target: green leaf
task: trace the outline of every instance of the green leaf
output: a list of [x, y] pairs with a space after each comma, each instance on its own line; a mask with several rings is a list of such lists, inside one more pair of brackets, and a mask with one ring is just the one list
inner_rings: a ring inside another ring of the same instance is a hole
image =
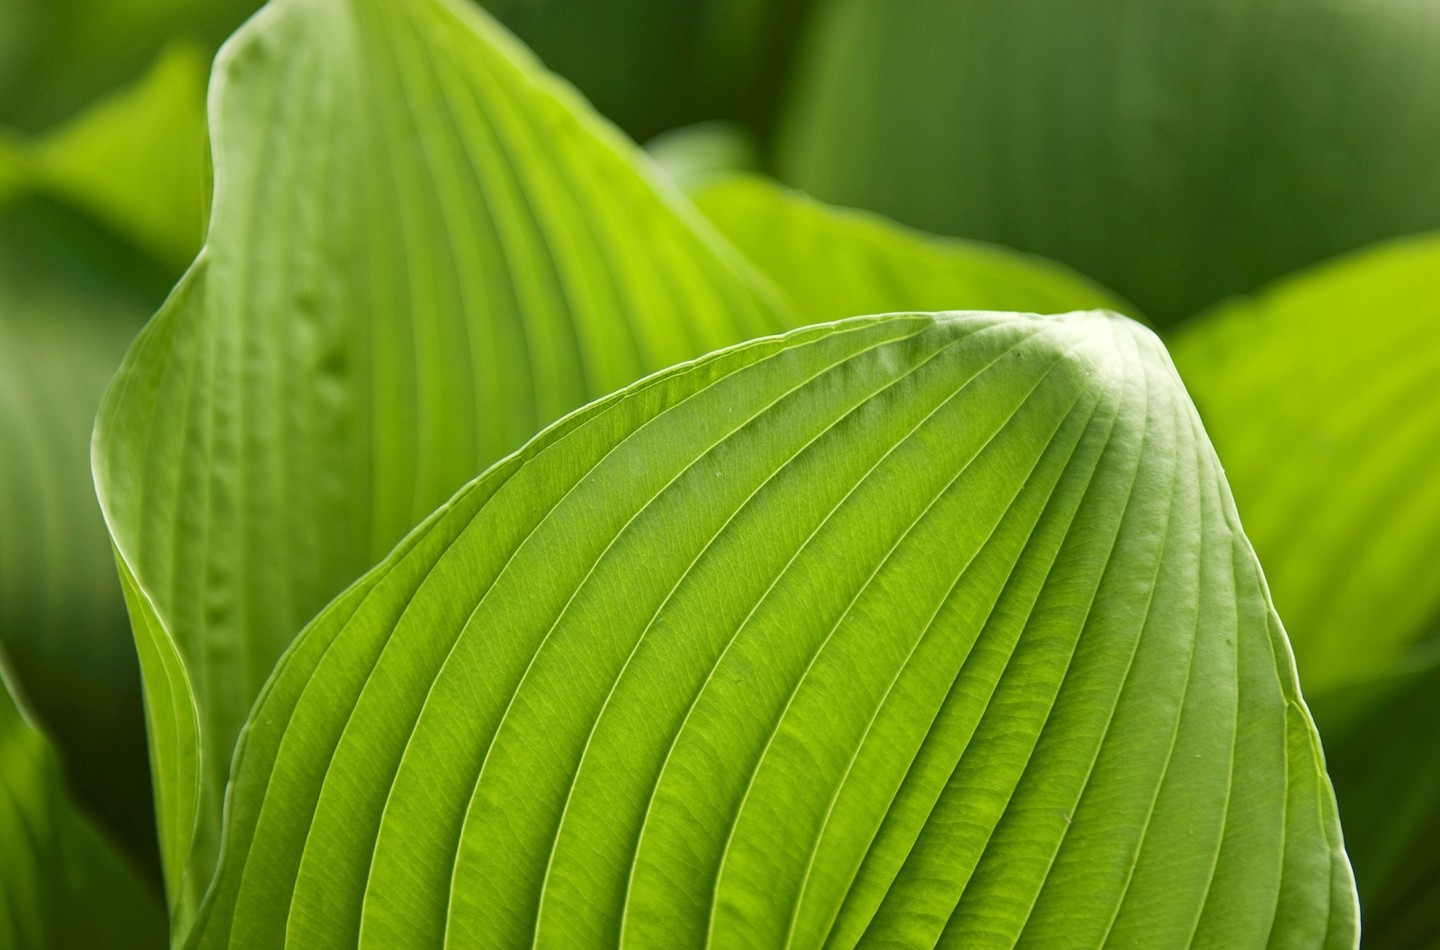
[[30, 950], [87, 950], [101, 946], [118, 950], [151, 950], [164, 944], [164, 920], [156, 899], [67, 798], [57, 760], [45, 737], [18, 704], [15, 685], [0, 650], [0, 856], [0, 946]]
[[1440, 717], [1440, 578], [1434, 563], [1440, 536], [1440, 485], [1433, 475], [1440, 460], [1440, 338], [1440, 234], [1390, 243], [1289, 279], [1262, 293], [1203, 316], [1175, 341], [1175, 358], [1215, 439], [1246, 523], [1289, 629], [1306, 694], [1315, 699], [1367, 915], [1367, 945], [1413, 948], [1440, 931], [1436, 855], [1440, 853]]
[[201, 256], [127, 357], [96, 424], [95, 473], [138, 634], [152, 732], [162, 848], [173, 908], [183, 926], [213, 868], [220, 803], [235, 737], [277, 657], [320, 608], [462, 484], [564, 412], [658, 368], [781, 326], [768, 289], [628, 143], [482, 13], [453, 0], [275, 0], [230, 41], [217, 60], [210, 101], [216, 183], [213, 216]]
[[829, 207], [759, 177], [733, 176], [700, 187], [693, 197], [712, 222], [789, 296], [793, 309], [811, 323], [867, 313], [976, 309], [1050, 313], [1079, 309], [1107, 308], [1136, 315], [1135, 309], [1067, 268], [1042, 259], [974, 242], [940, 238], [902, 228], [873, 214]]
[[1440, 234], [1395, 242], [1309, 271], [1205, 315], [1174, 341], [1175, 359], [1211, 431], [1295, 647], [1301, 677], [1311, 695], [1433, 661], [1440, 646], [1433, 623], [1440, 614], [1440, 573], [1434, 570], [1433, 553], [1440, 534], [1440, 482], [1431, 477], [1440, 458], [1440, 336]]
[[314, 621], [277, 669], [248, 724], [229, 801], [225, 855], [193, 946], [662, 946], [902, 945], [1079, 946], [1353, 947], [1358, 933], [1352, 885], [1318, 742], [1298, 691], [1287, 645], [1210, 445], [1158, 341], [1136, 324], [1096, 312], [1055, 318], [958, 312], [854, 319], [743, 345], [660, 374], [565, 419], [461, 492]]
[[198, 249], [204, 221], [205, 178], [204, 86], [208, 63], [194, 47], [180, 46], [166, 52], [142, 81], [103, 100], [64, 127], [33, 141], [14, 138], [0, 155], [0, 200], [9, 192], [40, 192], [64, 200], [94, 217], [180, 274]]
[[69, 783], [81, 801], [138, 863], [154, 863], [154, 828], [137, 662], [110, 546], [95, 498], [89, 464], [90, 433], [101, 396], [132, 338], [167, 289], [170, 278], [147, 259], [67, 208], [34, 197], [0, 206], [0, 486], [0, 639], [37, 715], [58, 748]]
[[826, 0], [804, 52], [779, 140], [780, 176], [827, 201], [873, 209], [929, 231], [987, 240], [1066, 262], [1132, 300], [1162, 326], [1190, 316], [1221, 298], [1250, 290], [1300, 267], [1390, 236], [1440, 227], [1440, 28], [1433, 4], [1408, 0], [1179, 0], [1144, 3], [1036, 0]]

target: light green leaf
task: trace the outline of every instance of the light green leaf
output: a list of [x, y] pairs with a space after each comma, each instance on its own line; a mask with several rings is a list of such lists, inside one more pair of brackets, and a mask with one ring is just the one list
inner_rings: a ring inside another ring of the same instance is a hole
[[44, 736], [19, 705], [16, 687], [0, 650], [0, 856], [0, 946], [28, 950], [88, 950], [100, 946], [122, 950], [151, 950], [164, 944], [164, 920], [156, 899], [67, 798], [57, 759]]
[[1296, 276], [1252, 298], [1239, 300], [1203, 316], [1174, 342], [1175, 359], [1212, 434], [1294, 643], [1300, 674], [1311, 696], [1440, 658], [1434, 622], [1440, 615], [1440, 575], [1433, 562], [1440, 531], [1440, 481], [1433, 477], [1440, 455], [1440, 239], [1439, 234], [1392, 243]]
[[876, 210], [930, 231], [992, 241], [1068, 263], [1129, 298], [1161, 325], [1188, 317], [1225, 296], [1250, 291], [1301, 266], [1398, 234], [1440, 227], [1440, 19], [1431, 0], [1171, 0], [1131, 3], [1103, 0], [825, 0], [801, 62], [778, 146], [781, 177], [825, 200]]
[[317, 611], [456, 489], [557, 416], [652, 370], [780, 326], [769, 290], [637, 152], [482, 13], [456, 0], [275, 0], [230, 41], [216, 62], [210, 105], [216, 186], [210, 232], [197, 263], [132, 349], [102, 409], [95, 440], [95, 474], [137, 629], [152, 732], [162, 848], [173, 907], [182, 927], [212, 869], [220, 803], [235, 737], [276, 658]]
[[91, 215], [178, 273], [189, 263], [198, 248], [204, 221], [205, 173], [204, 88], [208, 63], [195, 48], [184, 46], [168, 50], [140, 83], [105, 99], [62, 128], [34, 141], [13, 138], [0, 153], [0, 200], [9, 192], [39, 191], [64, 200]]
[[286, 656], [248, 723], [230, 796], [224, 858], [195, 947], [392, 947], [779, 946], [1014, 946], [1354, 947], [1357, 913], [1329, 785], [1281, 629], [1212, 450], [1159, 342], [1136, 324], [1095, 312], [1056, 318], [960, 313], [854, 319], [743, 345], [655, 376], [564, 420], [464, 490], [314, 621]]
[[1440, 933], [1440, 894], [1433, 890], [1440, 850], [1440, 688], [1440, 575], [1435, 566], [1440, 537], [1440, 388], [1440, 234], [1395, 242], [1296, 276], [1251, 299], [1237, 301], [1201, 318], [1175, 341], [1175, 358], [1211, 431], [1290, 633], [1306, 694], [1316, 700], [1367, 916], [1367, 945], [1413, 948]]
[[898, 226], [874, 214], [829, 207], [759, 177], [733, 176], [700, 187], [693, 197], [712, 222], [789, 296], [793, 309], [811, 323], [861, 314], [907, 311], [936, 311], [961, 308], [1047, 313], [1104, 307], [1135, 315], [1135, 309], [1067, 268], [1039, 258], [975, 242], [938, 238]]
[[90, 434], [102, 394], [135, 333], [169, 286], [166, 273], [83, 218], [51, 202], [32, 198], [16, 203], [0, 202], [0, 638], [40, 720], [58, 748], [68, 781], [79, 799], [139, 863], [154, 863], [153, 820], [137, 662], [109, 542], [97, 505], [89, 467]]

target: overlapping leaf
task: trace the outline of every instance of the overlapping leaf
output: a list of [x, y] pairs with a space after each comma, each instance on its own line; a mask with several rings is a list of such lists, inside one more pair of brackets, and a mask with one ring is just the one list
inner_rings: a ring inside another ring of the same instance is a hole
[[799, 75], [779, 151], [781, 176], [827, 201], [873, 209], [931, 231], [992, 241], [1067, 263], [1131, 299], [1161, 325], [1190, 316], [1227, 295], [1246, 292], [1297, 268], [1393, 235], [1440, 227], [1440, 178], [1433, 171], [1440, 144], [1440, 13], [1426, 0], [1171, 0], [1148, 3], [1034, 0], [827, 0]]
[[216, 189], [208, 242], [195, 266], [132, 350], [101, 413], [95, 443], [96, 477], [136, 625], [149, 701], [163, 852], [180, 930], [208, 876], [233, 741], [274, 660], [314, 613], [459, 486], [563, 412], [655, 369], [779, 326], [768, 292], [688, 207], [636, 163], [634, 150], [480, 12], [455, 0], [275, 0], [228, 44], [216, 64], [210, 107]]
[[22, 710], [3, 654], [0, 650], [0, 856], [0, 946], [29, 950], [86, 950], [101, 946], [125, 950], [151, 950], [164, 944], [164, 919], [155, 897], [68, 800], [57, 760], [45, 737]]
[[1176, 340], [1176, 359], [1216, 440], [1243, 515], [1290, 631], [1303, 683], [1320, 712], [1372, 935], [1366, 943], [1409, 948], [1440, 923], [1433, 886], [1440, 843], [1440, 727], [1434, 714], [1435, 669], [1440, 658], [1440, 576], [1435, 563], [1440, 530], [1440, 335], [1440, 237], [1430, 236], [1393, 243], [1282, 282], [1265, 293], [1204, 316]]
[[855, 319], [744, 345], [661, 374], [567, 418], [462, 491], [300, 636], [259, 702], [239, 751], [220, 875], [201, 915], [197, 947], [674, 946], [967, 945], [1353, 947], [1357, 936], [1353, 890], [1314, 730], [1300, 700], [1286, 642], [1209, 443], [1157, 340], [1132, 323], [1098, 313], [1052, 318], [963, 313]]
[[810, 323], [867, 313], [969, 309], [1046, 313], [1098, 308], [1116, 309], [1136, 316], [1132, 307], [1067, 268], [1036, 257], [970, 241], [938, 238], [902, 228], [869, 213], [831, 208], [758, 177], [729, 176], [698, 187], [693, 198], [713, 223], [790, 297], [792, 309]]

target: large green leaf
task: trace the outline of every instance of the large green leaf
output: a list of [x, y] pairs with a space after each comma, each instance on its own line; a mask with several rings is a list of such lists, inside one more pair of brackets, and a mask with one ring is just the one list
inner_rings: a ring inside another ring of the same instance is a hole
[[1161, 346], [1148, 332], [1117, 316], [957, 313], [853, 319], [740, 346], [655, 376], [562, 421], [467, 488], [315, 620], [285, 658], [256, 707], [237, 755], [221, 870], [202, 914], [196, 947], [633, 946], [931, 945], [1353, 947], [1357, 912], [1329, 785], [1283, 634], [1213, 452]]
[[969, 309], [1048, 313], [1108, 307], [1135, 315], [1133, 308], [1063, 266], [1038, 258], [975, 242], [937, 238], [897, 226], [873, 214], [829, 207], [759, 177], [731, 176], [700, 187], [693, 197], [712, 222], [790, 297], [794, 310], [811, 323], [867, 313]]
[[1432, 0], [1171, 0], [1121, 3], [1114, 0], [827, 0], [799, 72], [778, 155], [782, 176], [823, 199], [877, 210], [931, 231], [989, 240], [1066, 262], [1123, 294], [1161, 324], [1187, 317], [1226, 295], [1248, 291], [1296, 268], [1386, 237], [1440, 226], [1440, 176], [1433, 170], [1440, 151], [1440, 17]]
[[164, 944], [164, 918], [153, 895], [68, 800], [56, 758], [47, 741], [19, 704], [16, 688], [0, 650], [0, 856], [0, 946], [17, 950], [85, 950], [98, 947], [132, 950], [151, 950]]
[[0, 638], [41, 722], [57, 744], [67, 777], [80, 800], [139, 861], [154, 861], [153, 824], [137, 662], [110, 546], [96, 501], [89, 466], [90, 433], [101, 396], [132, 338], [169, 286], [165, 272], [89, 221], [59, 205], [35, 197], [0, 204]]
[[233, 742], [275, 659], [313, 614], [463, 483], [567, 410], [666, 365], [780, 326], [767, 289], [625, 141], [479, 11], [453, 0], [275, 0], [224, 48], [215, 66], [210, 109], [216, 185], [210, 232], [197, 263], [132, 349], [102, 410], [95, 439], [95, 475], [136, 624], [151, 723], [162, 846], [172, 901], [182, 923], [209, 877]]
[[1211, 430], [1293, 641], [1301, 677], [1319, 712], [1369, 922], [1367, 944], [1408, 948], [1440, 940], [1440, 893], [1434, 890], [1440, 846], [1440, 671], [1440, 572], [1435, 568], [1440, 536], [1440, 387], [1440, 235], [1398, 241], [1312, 271], [1202, 317], [1175, 341], [1175, 358]]

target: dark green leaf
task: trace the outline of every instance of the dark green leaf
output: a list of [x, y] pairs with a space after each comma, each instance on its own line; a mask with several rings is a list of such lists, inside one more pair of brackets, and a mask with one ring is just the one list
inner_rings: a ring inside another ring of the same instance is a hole
[[1249, 291], [1296, 268], [1389, 236], [1440, 227], [1440, 16], [1431, 0], [1167, 0], [1122, 3], [1111, 0], [826, 0], [797, 80], [778, 158], [783, 177], [828, 201], [874, 209], [926, 230], [993, 241], [1070, 264], [1129, 298], [1161, 325], [1186, 317], [1227, 295]]
[[19, 705], [15, 687], [0, 650], [0, 857], [0, 945], [15, 950], [90, 950], [99, 946], [119, 950], [153, 950], [165, 944], [165, 925], [157, 900], [67, 798], [57, 759], [44, 736]]

